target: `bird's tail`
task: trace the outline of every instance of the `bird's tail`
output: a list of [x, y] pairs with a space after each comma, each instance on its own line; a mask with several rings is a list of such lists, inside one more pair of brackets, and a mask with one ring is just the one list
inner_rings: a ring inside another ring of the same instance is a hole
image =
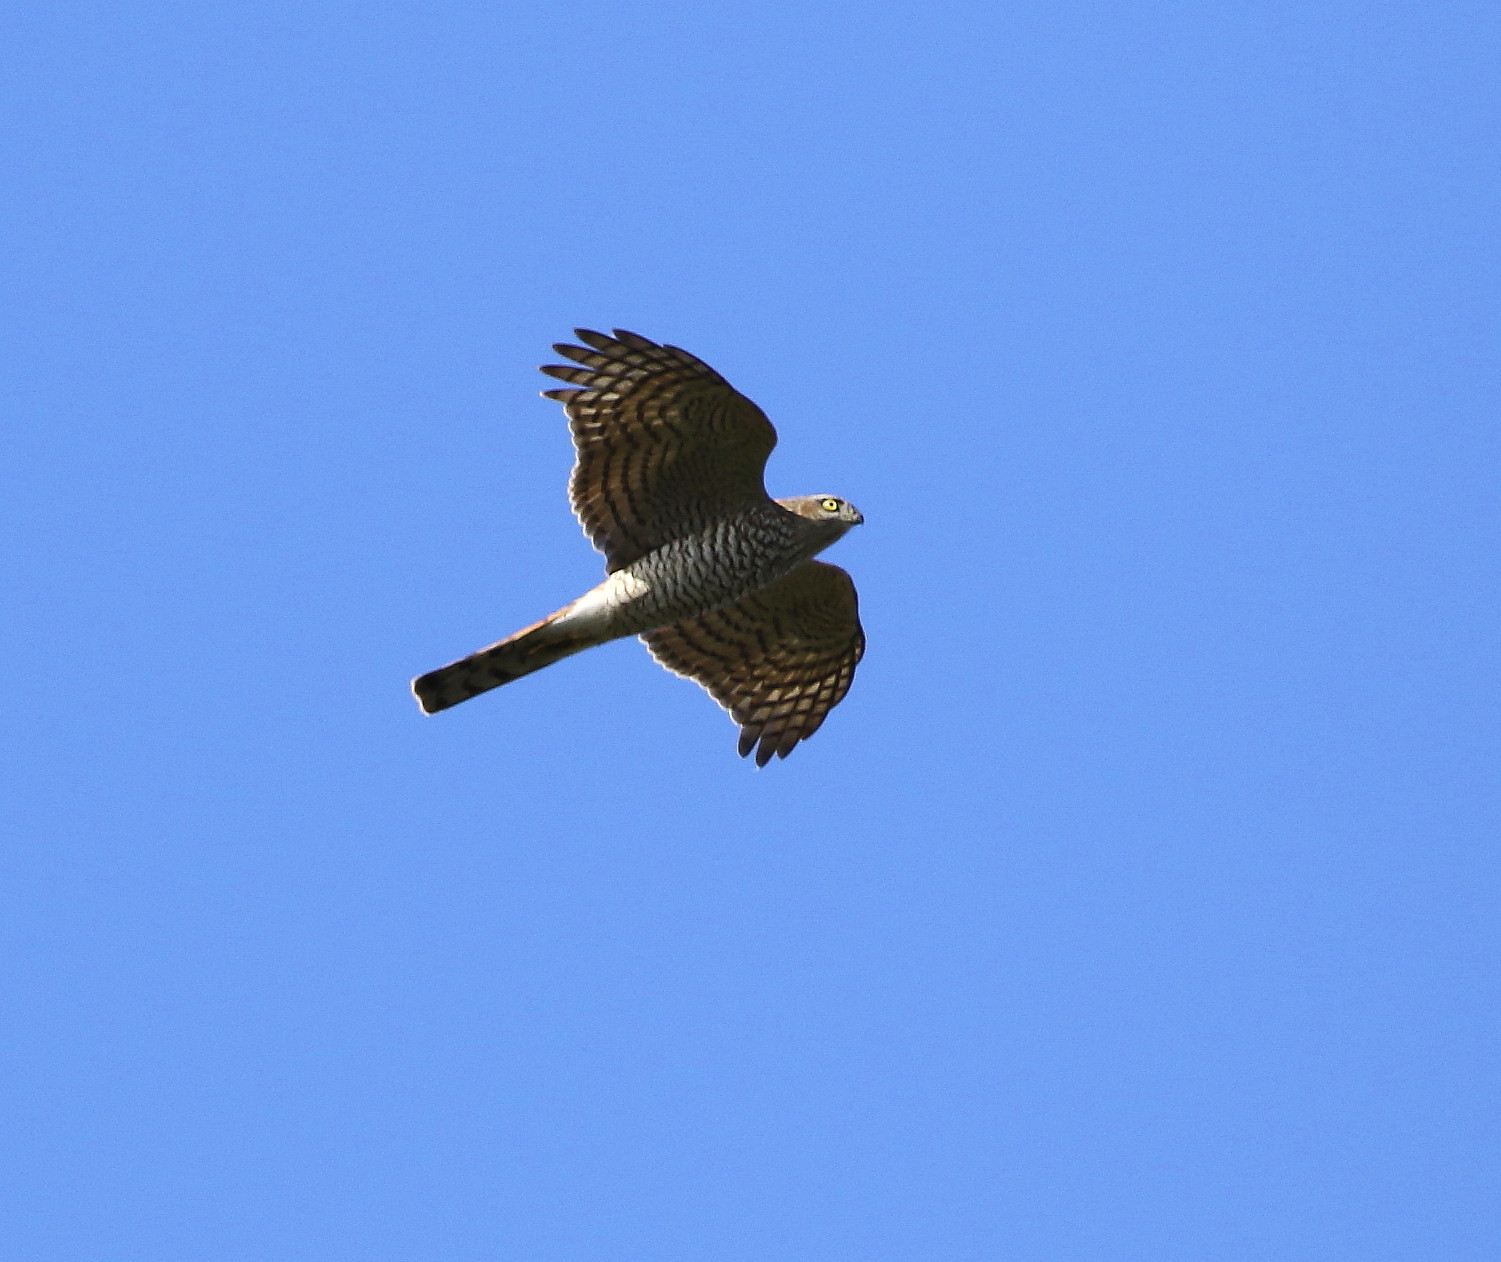
[[500, 642], [412, 680], [411, 689], [423, 711], [429, 714], [451, 707], [489, 690], [541, 669], [600, 642], [600, 637], [574, 628], [566, 629], [559, 625], [566, 608]]

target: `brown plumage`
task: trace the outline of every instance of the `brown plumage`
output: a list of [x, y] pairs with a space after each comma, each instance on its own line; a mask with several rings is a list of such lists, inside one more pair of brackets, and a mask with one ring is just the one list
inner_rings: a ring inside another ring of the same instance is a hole
[[864, 648], [853, 582], [842, 569], [812, 559], [782, 578], [720, 609], [642, 635], [651, 655], [669, 670], [699, 682], [741, 727], [739, 751], [743, 757], [755, 746], [757, 765], [764, 765], [774, 754], [785, 758], [798, 741], [809, 738], [848, 690]]
[[847, 691], [864, 648], [853, 583], [843, 570], [811, 559], [863, 518], [848, 502], [829, 495], [770, 500], [762, 483], [765, 463], [777, 437], [762, 411], [711, 368], [687, 352], [617, 329], [614, 337], [578, 329], [581, 346], [559, 343], [554, 349], [575, 364], [546, 366], [541, 370], [575, 387], [543, 392], [564, 404], [578, 456], [568, 489], [573, 507], [588, 536], [606, 556], [607, 580], [558, 612], [499, 643], [413, 681], [412, 689], [425, 712], [434, 713], [606, 640], [638, 633], [662, 665], [701, 684], [741, 727], [740, 754], [755, 750], [759, 766], [811, 736]]
[[559, 342], [553, 350], [581, 365], [544, 365], [540, 371], [581, 388], [543, 390], [544, 397], [563, 402], [578, 457], [569, 484], [570, 502], [588, 537], [607, 558], [607, 572], [613, 572], [717, 517], [729, 516], [768, 499], [763, 482], [765, 464], [776, 442], [776, 432], [759, 407], [738, 392], [714, 370], [687, 352], [617, 329], [615, 339], [582, 328], [575, 333], [590, 349]]

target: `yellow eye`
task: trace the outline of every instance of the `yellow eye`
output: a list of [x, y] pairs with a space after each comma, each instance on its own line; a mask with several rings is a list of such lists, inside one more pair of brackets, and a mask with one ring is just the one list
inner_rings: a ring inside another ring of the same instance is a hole
[[840, 507], [840, 502], [836, 499], [831, 497], [822, 499], [820, 506], [823, 510], [830, 513], [837, 512]]

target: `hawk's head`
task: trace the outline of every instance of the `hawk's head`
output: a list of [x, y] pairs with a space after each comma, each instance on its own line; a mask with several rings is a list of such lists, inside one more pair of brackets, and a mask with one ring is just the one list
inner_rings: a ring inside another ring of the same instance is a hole
[[845, 529], [863, 523], [863, 517], [853, 505], [838, 497], [826, 495], [781, 498], [776, 501], [782, 507], [806, 519], [825, 524], [837, 525]]

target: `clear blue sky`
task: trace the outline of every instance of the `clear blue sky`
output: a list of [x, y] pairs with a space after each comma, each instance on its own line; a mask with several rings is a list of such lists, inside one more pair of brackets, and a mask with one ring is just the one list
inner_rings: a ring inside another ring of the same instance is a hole
[[[1421, 2], [814, 4], [15, 4], [0, 21], [4, 95], [5, 728], [0, 885], [0, 1257], [7, 1262], [1123, 1262], [1489, 1262], [1501, 1255], [1498, 976], [1498, 228], [1501, 13], [1492, 4]], [[564, 501], [570, 444], [536, 367], [574, 325], [623, 326], [698, 352], [767, 410], [782, 433], [767, 479], [774, 494], [836, 492], [868, 519], [829, 555], [858, 582], [870, 648], [851, 694], [813, 741], [763, 772], [736, 758], [728, 718], [627, 640], [433, 719], [419, 716], [406, 681], [562, 605], [601, 574]]]

